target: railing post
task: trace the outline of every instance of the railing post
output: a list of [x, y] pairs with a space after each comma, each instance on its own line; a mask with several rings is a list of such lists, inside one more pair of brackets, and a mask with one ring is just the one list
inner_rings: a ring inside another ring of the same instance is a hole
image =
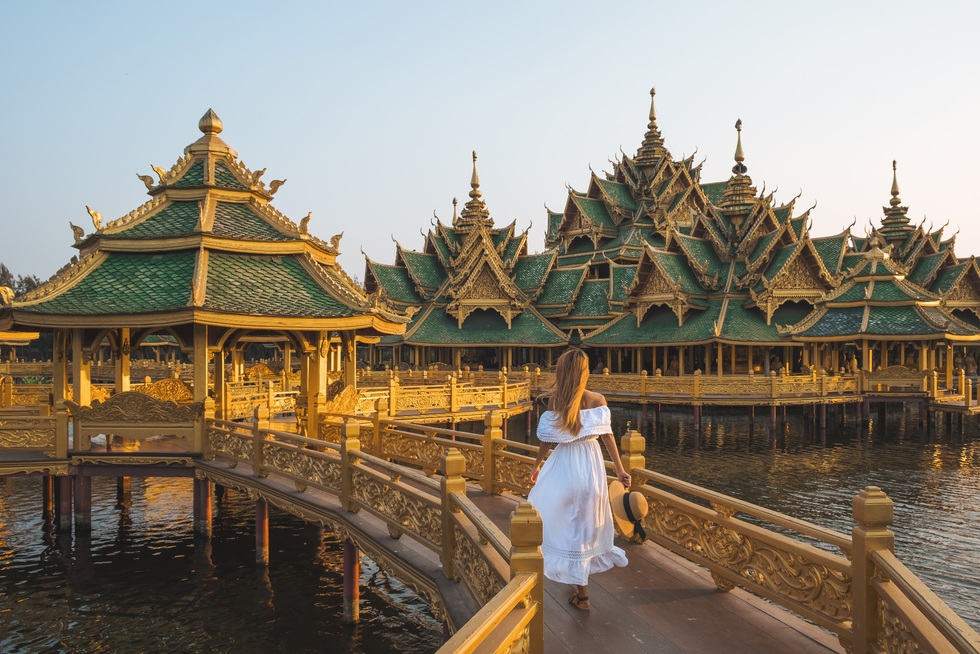
[[930, 394], [932, 398], [938, 398], [938, 376], [936, 371], [930, 371]]
[[879, 620], [877, 595], [872, 585], [875, 567], [871, 560], [871, 553], [875, 550], [894, 551], [894, 535], [888, 528], [894, 521], [894, 502], [877, 487], [870, 486], [859, 492], [852, 500], [852, 515], [857, 524], [852, 530], [853, 610], [853, 633], [852, 654], [871, 654], [875, 651], [873, 645], [878, 639]]
[[463, 477], [466, 465], [465, 459], [456, 448], [450, 448], [443, 453], [441, 460], [441, 490], [443, 534], [442, 569], [447, 579], [455, 579], [455, 573], [453, 559], [455, 555], [456, 543], [454, 524], [452, 514], [457, 510], [450, 497], [451, 493], [458, 492], [465, 495], [466, 483]]
[[457, 393], [457, 381], [454, 373], [450, 378], [450, 409], [453, 414], [459, 411], [459, 399]]
[[964, 387], [965, 395], [965, 406], [967, 409], [971, 408], [973, 395], [972, 388], [972, 380], [966, 378]]
[[529, 625], [528, 654], [544, 654], [543, 558], [540, 547], [542, 543], [542, 519], [531, 503], [522, 502], [511, 515], [510, 525], [511, 553], [511, 578], [520, 573], [535, 573], [536, 582], [530, 593], [531, 601], [536, 605], [534, 614]]
[[260, 477], [266, 477], [268, 473], [263, 470], [264, 460], [262, 430], [269, 429], [269, 413], [267, 407], [261, 405], [255, 408], [255, 421], [253, 424], [253, 436], [252, 461], [253, 475]]
[[494, 457], [495, 441], [501, 439], [502, 432], [501, 431], [502, 419], [500, 413], [491, 411], [485, 415], [485, 427], [483, 443], [484, 465], [484, 470], [483, 491], [489, 494], [493, 494], [493, 485], [495, 474]]
[[208, 460], [213, 460], [213, 456], [209, 455], [210, 449], [210, 431], [211, 423], [215, 417], [215, 401], [211, 398], [207, 398], [204, 403], [201, 419], [203, 423], [201, 431], [203, 441], [199, 444], [203, 459]]
[[965, 389], [965, 371], [962, 369], [960, 369], [957, 388], [959, 393], [963, 394]]
[[642, 370], [641, 373], [640, 388], [640, 392], [641, 396], [646, 396], [647, 391], [646, 388], [647, 382], [647, 378], [648, 374], [646, 370]]
[[701, 396], [700, 388], [701, 380], [701, 370], [696, 370], [694, 374], [694, 382], [693, 397], [697, 398]]
[[827, 394], [826, 390], [827, 380], [827, 376], [826, 371], [823, 371], [820, 376], [820, 394], [822, 398]]
[[267, 405], [270, 416], [274, 416], [274, 383], [271, 381], [267, 381], [266, 383]]
[[352, 504], [353, 490], [353, 463], [357, 460], [356, 455], [351, 456], [351, 452], [360, 450], [359, 434], [360, 430], [359, 423], [349, 417], [343, 424], [342, 429], [341, 448], [342, 470], [341, 495], [341, 504], [346, 512], [356, 512], [356, 507]]
[[68, 443], [69, 421], [66, 406], [63, 399], [55, 402], [55, 450], [57, 459], [67, 459]]
[[373, 421], [373, 455], [380, 458], [387, 458], [383, 456], [383, 439], [382, 428], [380, 423], [382, 419], [382, 414], [387, 414], [388, 408], [388, 401], [384, 398], [380, 398], [375, 401], [375, 409]]
[[[621, 461], [624, 467], [631, 476], [634, 469], [641, 469], [645, 468], [645, 439], [638, 431], [630, 430], [621, 438]], [[637, 481], [633, 480], [630, 487], [636, 487], [640, 485]]]
[[770, 398], [775, 399], [777, 395], [777, 373], [774, 371], [770, 371]]
[[399, 382], [398, 376], [393, 376], [393, 377], [389, 379], [388, 391], [389, 390], [388, 405], [389, 417], [394, 418], [397, 414], [397, 397]]
[[500, 372], [501, 394], [501, 402], [500, 409], [506, 409], [508, 401], [507, 398], [507, 376], [506, 372]]

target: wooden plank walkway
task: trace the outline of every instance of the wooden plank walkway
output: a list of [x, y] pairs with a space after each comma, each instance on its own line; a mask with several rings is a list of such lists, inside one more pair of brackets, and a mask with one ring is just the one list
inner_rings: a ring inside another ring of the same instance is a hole
[[[727, 593], [718, 591], [708, 572], [692, 563], [654, 545], [629, 543], [617, 539], [617, 545], [626, 551], [629, 562], [628, 568], [617, 568], [591, 577], [589, 587], [592, 610], [583, 612], [566, 602], [573, 591], [569, 586], [548, 580], [545, 584], [545, 653], [550, 654], [640, 654], [644, 653], [693, 654], [741, 653], [746, 654], [824, 654], [844, 651], [835, 636], [739, 588]], [[512, 495], [487, 495], [470, 484], [467, 490], [469, 498], [507, 534], [510, 514], [520, 500]]]

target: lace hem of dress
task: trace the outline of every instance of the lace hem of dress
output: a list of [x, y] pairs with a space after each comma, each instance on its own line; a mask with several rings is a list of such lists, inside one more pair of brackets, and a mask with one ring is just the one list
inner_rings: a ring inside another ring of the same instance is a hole
[[590, 575], [601, 573], [615, 567], [626, 567], [628, 563], [625, 553], [622, 549], [612, 546], [607, 552], [589, 557], [585, 559], [570, 559], [546, 553], [543, 546], [544, 560], [544, 574], [546, 578], [561, 583], [576, 585], [587, 585]]

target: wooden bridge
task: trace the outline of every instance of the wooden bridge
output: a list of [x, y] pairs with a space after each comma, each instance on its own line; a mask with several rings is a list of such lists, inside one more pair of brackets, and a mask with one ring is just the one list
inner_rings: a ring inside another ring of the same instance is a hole
[[[345, 619], [357, 620], [357, 562], [361, 551], [426, 598], [445, 627], [445, 652], [671, 652], [732, 651], [963, 652], [980, 653], [980, 638], [894, 557], [893, 504], [878, 488], [867, 488], [854, 497], [853, 534], [842, 534], [645, 470], [644, 439], [634, 431], [622, 436], [623, 461], [651, 508], [643, 523], [650, 538], [646, 544], [625, 543], [631, 566], [597, 575], [590, 586], [594, 609], [587, 614], [567, 607], [567, 589], [542, 578], [541, 521], [533, 507], [519, 498], [527, 492], [535, 448], [502, 439], [500, 414], [488, 413], [482, 436], [372, 416], [329, 416], [318, 439], [273, 429], [262, 406], [251, 423], [214, 419], [212, 400], [183, 407], [187, 415], [172, 425], [153, 424], [164, 403], [150, 398], [74, 409], [79, 443], [56, 438], [68, 426], [65, 405], [51, 415], [0, 416], [0, 468], [4, 473], [45, 475], [45, 504], [53, 503], [56, 478], [60, 529], [89, 529], [91, 476], [194, 476], [195, 531], [209, 536], [212, 484], [243, 491], [256, 501], [256, 561], [268, 562], [268, 504], [334, 530], [345, 541]], [[173, 437], [168, 452], [157, 452], [145, 441], [133, 452], [106, 451], [83, 440], [96, 431], [125, 438], [143, 438], [150, 432], [186, 437], [180, 446]]]

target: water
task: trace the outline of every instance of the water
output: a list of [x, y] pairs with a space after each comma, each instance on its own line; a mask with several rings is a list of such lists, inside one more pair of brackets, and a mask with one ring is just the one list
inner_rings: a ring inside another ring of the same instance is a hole
[[[33, 478], [0, 478], [0, 652], [307, 652], [433, 652], [441, 643], [441, 627], [416, 595], [363, 559], [360, 625], [342, 626], [341, 546], [334, 537], [270, 506], [270, 566], [262, 572], [254, 564], [254, 505], [241, 493], [228, 492], [216, 505], [211, 543], [192, 538], [190, 479], [133, 479], [131, 505], [118, 506], [114, 479], [93, 478], [93, 531], [90, 538], [60, 537], [42, 520], [40, 480]], [[656, 471], [845, 533], [852, 529], [851, 497], [867, 485], [880, 486], [895, 502], [896, 551], [903, 562], [975, 629], [980, 630], [980, 429], [976, 418], [964, 418], [962, 433], [954, 417], [943, 417], [938, 429], [920, 430], [911, 414], [893, 404], [883, 427], [878, 419], [862, 430], [852, 420], [825, 430], [813, 429], [797, 409], [773, 430], [768, 423], [768, 411], [759, 411], [752, 430], [745, 410], [706, 409], [700, 434], [694, 431], [691, 410], [663, 411], [659, 425], [645, 425], [647, 467]], [[638, 408], [612, 407], [615, 433], [641, 424]], [[525, 416], [517, 416], [508, 424], [510, 438], [525, 441]]]
[[[652, 406], [649, 415], [650, 423], [641, 430], [647, 441], [646, 461], [648, 469], [847, 534], [854, 528], [851, 504], [853, 495], [867, 486], [879, 486], [895, 503], [896, 554], [902, 562], [974, 629], [980, 631], [980, 424], [977, 417], [963, 417], [961, 430], [956, 416], [942, 415], [938, 427], [919, 429], [916, 410], [904, 411], [901, 404], [889, 405], [884, 425], [874, 409], [871, 426], [858, 427], [851, 406], [846, 424], [835, 424], [833, 411], [828, 407], [828, 430], [815, 429], [799, 409], [791, 409], [785, 422], [770, 428], [768, 409], [758, 409], [752, 430], [746, 409], [706, 408], [700, 435], [694, 430], [692, 410], [662, 411], [660, 424], [655, 426]], [[641, 414], [637, 407], [612, 407], [614, 432], [622, 435], [628, 422], [639, 429]]]
[[91, 537], [59, 536], [42, 519], [40, 480], [23, 478], [0, 478], [0, 651], [5, 652], [313, 652], [432, 652], [442, 643], [442, 629], [422, 600], [366, 559], [362, 559], [360, 623], [354, 627], [342, 625], [342, 545], [334, 536], [270, 506], [270, 563], [266, 571], [254, 564], [254, 505], [245, 494], [229, 492], [215, 505], [212, 540], [196, 539], [192, 536], [191, 479], [133, 479], [130, 505], [117, 505], [115, 479], [93, 478], [93, 527]]

